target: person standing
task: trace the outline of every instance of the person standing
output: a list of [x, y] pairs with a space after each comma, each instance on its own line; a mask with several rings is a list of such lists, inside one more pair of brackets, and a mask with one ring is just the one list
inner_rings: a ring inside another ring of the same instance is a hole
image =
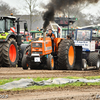
[[98, 49], [98, 41], [95, 41], [95, 49]]
[[71, 39], [70, 35], [67, 35], [66, 39], [67, 37], [67, 39]]

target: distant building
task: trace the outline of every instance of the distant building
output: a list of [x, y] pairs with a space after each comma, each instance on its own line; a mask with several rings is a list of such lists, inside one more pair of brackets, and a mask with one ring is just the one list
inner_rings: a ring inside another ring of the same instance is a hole
[[[36, 28], [39, 27], [39, 28], [43, 27], [43, 21], [41, 15], [33, 15], [32, 18], [32, 25], [31, 29], [34, 30], [38, 29]], [[14, 16], [23, 20], [26, 20], [28, 24], [28, 29], [30, 32], [30, 16], [28, 15], [14, 15]], [[20, 23], [20, 29], [24, 29], [24, 23]]]

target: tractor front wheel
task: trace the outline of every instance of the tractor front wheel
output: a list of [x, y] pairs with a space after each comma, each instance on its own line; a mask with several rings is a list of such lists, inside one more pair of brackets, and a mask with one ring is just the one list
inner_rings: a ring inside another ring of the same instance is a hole
[[91, 53], [90, 52], [88, 59], [88, 65], [91, 66], [96, 66], [97, 65], [98, 57], [99, 53], [95, 52]]
[[52, 55], [48, 55], [47, 62], [47, 66], [48, 70], [53, 70], [54, 68], [54, 59]]

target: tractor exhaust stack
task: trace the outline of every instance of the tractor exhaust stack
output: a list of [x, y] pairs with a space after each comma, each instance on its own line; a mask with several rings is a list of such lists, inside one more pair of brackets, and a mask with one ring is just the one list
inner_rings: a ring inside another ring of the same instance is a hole
[[45, 42], [46, 38], [46, 30], [43, 34], [43, 39]]

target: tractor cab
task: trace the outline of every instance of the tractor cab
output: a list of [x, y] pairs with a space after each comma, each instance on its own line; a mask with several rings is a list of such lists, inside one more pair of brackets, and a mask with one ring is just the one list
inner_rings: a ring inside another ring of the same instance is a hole
[[91, 41], [92, 39], [92, 30], [90, 29], [77, 29], [76, 32], [75, 40], [80, 41]]
[[92, 40], [97, 40], [95, 41], [99, 40], [100, 36], [100, 24], [96, 25], [91, 25], [80, 27], [78, 28], [81, 29], [91, 29], [92, 31]]
[[10, 32], [16, 32], [13, 30], [15, 30], [14, 26], [15, 28], [15, 22], [14, 22], [16, 19], [16, 17], [10, 16], [7, 17], [0, 17], [0, 33], [8, 32], [12, 33]]
[[74, 43], [75, 41], [75, 46], [82, 46], [82, 51], [86, 52], [95, 51], [95, 42], [96, 41], [92, 40], [92, 30], [90, 29], [78, 29], [77, 28], [76, 32], [75, 36], [76, 34], [75, 38]]
[[44, 32], [40, 31], [36, 30], [38, 31], [34, 30], [32, 31], [30, 31], [30, 33], [32, 37], [32, 39], [37, 38], [43, 37], [43, 33]]

